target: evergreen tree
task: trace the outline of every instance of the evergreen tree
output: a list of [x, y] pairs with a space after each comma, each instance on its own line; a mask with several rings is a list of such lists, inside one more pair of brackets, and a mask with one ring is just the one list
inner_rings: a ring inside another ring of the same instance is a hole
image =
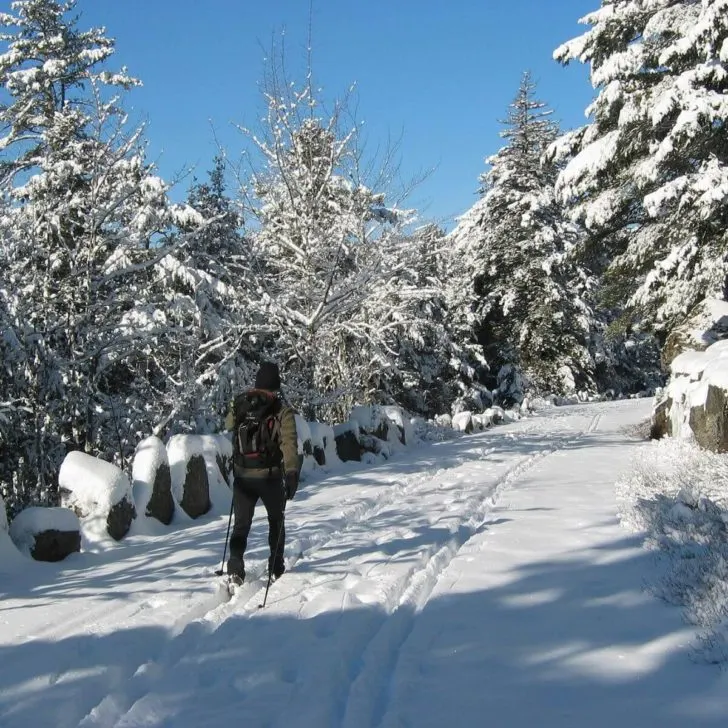
[[245, 262], [239, 259], [243, 253], [247, 252], [242, 240], [243, 221], [241, 212], [227, 193], [225, 174], [225, 157], [219, 153], [213, 160], [213, 167], [209, 172], [207, 182], [195, 182], [190, 189], [187, 200], [188, 204], [210, 222], [202, 229], [187, 246], [188, 256], [200, 267], [209, 269], [220, 279], [234, 275], [234, 266]]
[[157, 351], [156, 360], [169, 385], [162, 387], [167, 403], [164, 418], [157, 422], [154, 433], [185, 431], [208, 431], [216, 429], [225, 413], [231, 397], [250, 381], [255, 354], [255, 327], [251, 313], [249, 282], [251, 278], [250, 247], [242, 233], [242, 219], [226, 191], [224, 159], [218, 154], [206, 182], [194, 182], [186, 200], [204, 222], [194, 219], [180, 228], [186, 236], [185, 243], [160, 260], [156, 265], [155, 300], [149, 305], [157, 318], [162, 317], [167, 324], [148, 333], [147, 347]]
[[73, 15], [74, 3], [49, 0], [19, 0], [12, 4], [13, 13], [0, 15], [7, 32], [0, 36], [4, 51], [0, 56], [0, 79], [5, 90], [0, 110], [2, 157], [0, 163], [2, 265], [0, 272], [0, 306], [3, 310], [2, 357], [11, 374], [5, 373], [6, 398], [14, 404], [15, 428], [2, 445], [0, 479], [11, 509], [29, 502], [54, 501], [58, 467], [68, 449], [79, 449], [123, 462], [141, 436], [149, 431], [154, 410], [153, 355], [143, 350], [142, 341], [153, 319], [145, 319], [144, 304], [153, 265], [168, 253], [164, 240], [187, 211], [168, 204], [165, 185], [145, 162], [141, 128], [127, 130], [127, 119], [115, 96], [138, 83], [123, 70], [115, 74], [105, 69], [114, 45], [99, 29], [80, 31]]
[[438, 225], [429, 224], [406, 234], [385, 252], [386, 268], [389, 272], [375, 288], [375, 293], [364, 304], [372, 321], [377, 321], [385, 345], [382, 350], [382, 356], [375, 359], [368, 382], [375, 397], [386, 403], [396, 402], [410, 410], [430, 417], [448, 411], [455, 400], [467, 392], [475, 379], [475, 371], [482, 363], [479, 346], [460, 341], [452, 325], [447, 296], [445, 257], [446, 234]]
[[694, 305], [706, 297], [725, 295], [728, 267], [728, 135], [726, 130], [728, 81], [728, 9], [724, 0], [655, 0], [649, 3], [632, 0], [604, 0], [601, 7], [581, 21], [592, 26], [588, 32], [557, 49], [554, 56], [564, 64], [577, 59], [591, 65], [591, 81], [598, 94], [588, 111], [592, 119], [588, 125], [564, 136], [554, 148], [555, 157], [575, 155], [561, 175], [557, 186], [562, 197], [573, 206], [573, 216], [589, 229], [590, 260], [606, 269], [607, 304], [627, 307], [627, 316], [638, 323], [645, 320], [662, 338]]
[[486, 161], [492, 168], [481, 177], [481, 198], [462, 218], [452, 234], [453, 249], [467, 287], [459, 299], [483, 347], [492, 372], [491, 383], [511, 399], [520, 399], [524, 385], [540, 392], [570, 393], [593, 386], [593, 362], [588, 350], [593, 317], [586, 301], [590, 277], [574, 265], [569, 253], [579, 242], [580, 230], [565, 218], [553, 192], [558, 168], [542, 160], [545, 151], [558, 135], [558, 126], [550, 119], [552, 112], [534, 97], [535, 86], [527, 72], [523, 77], [516, 98], [510, 107], [501, 135], [508, 143]]

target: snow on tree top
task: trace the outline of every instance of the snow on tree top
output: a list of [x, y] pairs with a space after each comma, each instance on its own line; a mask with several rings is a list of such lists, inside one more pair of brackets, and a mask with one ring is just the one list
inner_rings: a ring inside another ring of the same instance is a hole
[[73, 451], [65, 457], [59, 473], [59, 487], [71, 493], [71, 500], [79, 505], [84, 513], [107, 512], [126, 497], [132, 502], [131, 484], [128, 477], [123, 471], [113, 464], [79, 451]]
[[56, 507], [29, 507], [20, 512], [13, 520], [9, 529], [10, 535], [17, 548], [28, 554], [35, 544], [35, 535], [44, 531], [55, 530], [63, 532], [80, 531], [79, 519], [71, 509]]
[[617, 147], [620, 135], [620, 131], [613, 131], [594, 141], [577, 154], [565, 170], [561, 173], [557, 182], [557, 190], [567, 198], [578, 198], [580, 194], [586, 191], [584, 180], [589, 180], [591, 175], [599, 173], [609, 165]]
[[699, 345], [704, 345], [707, 343], [714, 343], [715, 339], [711, 334], [711, 329], [718, 328], [728, 330], [728, 302], [718, 299], [707, 299], [701, 303], [699, 318], [695, 322], [695, 326], [688, 336]]

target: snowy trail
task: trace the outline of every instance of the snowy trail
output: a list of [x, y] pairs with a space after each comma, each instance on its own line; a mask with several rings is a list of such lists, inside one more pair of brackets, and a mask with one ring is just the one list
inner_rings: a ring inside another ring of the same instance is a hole
[[[128, 586], [74, 618], [54, 620], [52, 614], [72, 615], [73, 596], [25, 602], [31, 614], [22, 616], [22, 597], [12, 597], [0, 617], [8, 628], [0, 642], [0, 724], [4, 726], [226, 726], [232, 721], [255, 726], [344, 726], [440, 726], [458, 711], [468, 725], [488, 714], [498, 725], [610, 725], [635, 709], [646, 713], [632, 725], [723, 725], [728, 714], [728, 705], [707, 692], [715, 673], [690, 663], [685, 647], [692, 635], [677, 613], [641, 594], [640, 587], [651, 558], [616, 522], [613, 483], [642, 444], [628, 438], [623, 429], [647, 414], [649, 402], [631, 402], [560, 409], [485, 433], [411, 451], [375, 468], [356, 466], [305, 486], [289, 512], [288, 573], [271, 588], [266, 611], [257, 610], [264, 588], [265, 532], [263, 516], [257, 515], [249, 562], [251, 579], [231, 601], [209, 582], [226, 514], [160, 538], [141, 538], [94, 575], [81, 556], [68, 591], [78, 590], [85, 572], [90, 593], [130, 572]], [[155, 552], [165, 570], [155, 593], [149, 572]]]

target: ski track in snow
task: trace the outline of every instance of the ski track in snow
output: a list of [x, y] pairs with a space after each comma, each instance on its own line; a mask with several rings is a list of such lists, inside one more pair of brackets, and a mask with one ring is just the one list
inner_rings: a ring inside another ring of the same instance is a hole
[[[264, 562], [251, 570], [245, 583], [231, 596], [221, 578], [219, 587], [210, 597], [201, 600], [174, 622], [170, 641], [157, 659], [140, 665], [130, 664], [124, 672], [116, 671], [111, 677], [110, 693], [98, 704], [90, 708], [80, 721], [79, 726], [114, 725], [110, 721], [112, 714], [119, 717], [147, 692], [171, 669], [191, 653], [232, 614], [254, 616], [263, 599], [267, 581], [266, 566]], [[356, 499], [353, 505], [342, 507], [340, 521], [345, 522], [343, 527], [327, 531], [325, 525], [309, 536], [293, 540], [285, 547], [296, 554], [286, 559], [287, 573], [290, 574], [298, 562], [310, 557], [315, 552], [347, 537], [348, 533], [376, 516], [422, 484], [423, 478], [420, 473], [393, 482], [373, 501], [361, 501]], [[458, 466], [485, 457], [495, 451], [495, 447], [478, 447], [475, 453], [461, 459], [457, 466], [441, 469], [427, 476], [425, 480], [437, 478]], [[270, 589], [279, 589], [283, 580]]]
[[[414, 631], [419, 615], [442, 584], [455, 584], [460, 572], [447, 570], [456, 558], [487, 559], [490, 540], [478, 537], [500, 522], [502, 512], [508, 509], [507, 495], [529, 472], [553, 454], [582, 447], [599, 428], [607, 406], [594, 405], [569, 412], [568, 408], [482, 433], [403, 453], [384, 463], [319, 478], [290, 516], [285, 576], [271, 586], [266, 610], [259, 610], [267, 581], [266, 524], [259, 518], [248, 563], [248, 580], [231, 595], [222, 579], [213, 577], [213, 567], [196, 568], [186, 582], [218, 581], [205, 596], [186, 595], [172, 568], [160, 582], [159, 594], [135, 599], [141, 592], [123, 590], [108, 603], [71, 617], [64, 627], [103, 639], [80, 642], [80, 646], [63, 654], [47, 675], [35, 680], [36, 688], [70, 688], [75, 700], [55, 715], [57, 728], [195, 725], [197, 689], [225, 701], [219, 691], [231, 691], [246, 715], [259, 715], [261, 727], [288, 728], [292, 725], [350, 728], [381, 727], [396, 721], [395, 678], [403, 669], [402, 653], [417, 646]], [[205, 660], [246, 644], [254, 662], [281, 625], [299, 647], [291, 664], [283, 641], [260, 665], [243, 662], [239, 676], [207, 666]], [[284, 701], [259, 708], [240, 701], [253, 699], [249, 686], [257, 673], [273, 675]], [[62, 639], [69, 630], [56, 624], [35, 632], [33, 638]], [[84, 690], [73, 686], [83, 676], [86, 665], [100, 667]], [[218, 521], [200, 525], [191, 544], [220, 526]], [[105, 660], [110, 641], [121, 645], [115, 661]], [[147, 646], [144, 625], [159, 626]], [[138, 572], [147, 565], [131, 554], [133, 568]], [[173, 549], [185, 548], [183, 528]], [[185, 694], [181, 710], [171, 699]], [[177, 593], [189, 603], [174, 602]], [[306, 654], [312, 655], [312, 665], [306, 666]]]
[[[410, 634], [417, 614], [424, 608], [440, 577], [464, 546], [487, 526], [492, 508], [505, 491], [542, 459], [575, 443], [597, 429], [602, 414], [595, 414], [581, 432], [552, 436], [549, 447], [521, 456], [485, 490], [476, 488], [463, 502], [454, 506], [455, 519], [419, 553], [416, 562], [385, 586], [384, 612], [368, 624], [369, 628], [352, 637], [348, 650], [350, 670], [335, 683], [320, 691], [322, 700], [328, 699], [331, 724], [352, 728], [378, 725], [387, 711], [390, 678], [396, 668], [399, 650]], [[230, 597], [222, 581], [217, 591], [199, 602], [177, 619], [164, 650], [153, 660], [110, 671], [108, 693], [98, 704], [85, 707], [79, 715], [79, 726], [141, 725], [134, 720], [125, 723], [125, 716], [191, 655], [195, 653], [230, 616], [254, 618], [265, 591], [266, 575], [264, 562], [250, 570], [249, 580]], [[471, 448], [446, 467], [424, 474], [420, 472], [394, 481], [372, 500], [358, 500], [343, 506], [337, 522], [344, 523], [341, 527], [327, 530], [326, 523], [316, 522], [317, 529], [306, 536], [291, 540], [288, 545], [287, 575], [271, 587], [269, 606], [276, 602], [297, 564], [313, 559], [320, 552], [334, 546], [346, 546], [350, 536], [393, 506], [400, 508], [409, 495], [421, 499], [430, 490], [433, 498], [442, 498], [441, 480], [457, 474], [459, 466], [466, 465], [472, 470], [474, 460], [489, 468], [488, 456], [505, 450], [502, 443]], [[305, 582], [297, 596], [304, 605], [314, 599], [316, 588], [332, 580], [324, 575]], [[344, 590], [340, 609], [351, 606], [352, 596]], [[290, 717], [285, 715], [272, 725], [290, 726]], [[495, 430], [485, 436], [506, 438]], [[331, 664], [331, 676], [337, 668]]]
[[388, 690], [390, 679], [396, 668], [399, 652], [412, 630], [416, 616], [426, 605], [440, 578], [449, 565], [473, 537], [479, 534], [488, 523], [490, 512], [506, 489], [544, 458], [564, 448], [576, 444], [583, 436], [597, 431], [601, 415], [596, 413], [582, 435], [565, 439], [549, 448], [525, 457], [498, 480], [484, 498], [474, 497], [471, 503], [473, 515], [459, 527], [451, 539], [432, 554], [423, 566], [412, 573], [402, 587], [399, 602], [392, 616], [384, 622], [365, 647], [359, 669], [351, 681], [341, 725], [345, 728], [355, 728], [359, 726], [378, 726], [386, 713], [389, 700]]

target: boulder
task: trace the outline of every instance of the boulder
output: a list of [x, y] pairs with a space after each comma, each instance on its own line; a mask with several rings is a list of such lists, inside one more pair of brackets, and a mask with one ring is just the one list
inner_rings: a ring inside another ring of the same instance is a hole
[[350, 420], [357, 423], [359, 430], [359, 442], [364, 450], [387, 456], [404, 446], [408, 439], [412, 441], [411, 427], [405, 418], [403, 410], [395, 406], [371, 405], [360, 405], [352, 408]]
[[319, 466], [324, 466], [326, 462], [325, 451], [323, 447], [316, 445], [313, 448], [313, 455], [314, 459]]
[[149, 436], [138, 445], [134, 458], [132, 471], [134, 500], [137, 506], [144, 515], [155, 519], [166, 525], [170, 524], [173, 518], [175, 506], [172, 494], [170, 470], [166, 448], [160, 439], [154, 436]]
[[232, 472], [232, 458], [225, 453], [217, 452], [215, 458], [218, 469], [223, 482], [229, 483], [229, 477]]
[[365, 433], [360, 433], [359, 442], [361, 448], [364, 452], [368, 452], [388, 458], [392, 455], [392, 448], [390, 442], [381, 439], [373, 435]]
[[189, 517], [195, 519], [209, 512], [212, 506], [210, 494], [210, 477], [218, 479], [219, 473], [216, 461], [217, 444], [212, 436], [206, 436], [179, 434], [171, 437], [166, 446], [170, 470], [172, 494], [175, 502]]
[[704, 448], [717, 452], [728, 452], [728, 338], [716, 342], [703, 351], [688, 350], [675, 357], [670, 366], [672, 376], [667, 386], [661, 402], [656, 406], [652, 422], [652, 429], [655, 436], [665, 433], [678, 438], [692, 439]]
[[152, 484], [152, 493], [145, 509], [145, 515], [153, 518], [168, 526], [172, 521], [174, 514], [175, 506], [171, 488], [171, 477], [169, 463], [161, 463], [155, 472]]
[[673, 401], [669, 396], [657, 402], [653, 411], [651, 419], [649, 437], [652, 439], [658, 439], [671, 434], [670, 419], [670, 413], [673, 405]]
[[62, 506], [74, 511], [80, 518], [96, 521], [100, 519], [106, 520], [106, 532], [116, 540], [120, 540], [127, 534], [136, 515], [131, 482], [127, 474], [113, 464], [79, 451], [72, 451], [66, 456], [59, 472], [59, 490]]
[[402, 445], [410, 445], [414, 444], [414, 434], [410, 420], [407, 417], [403, 409], [397, 406], [384, 406], [383, 411], [388, 420], [396, 426], [397, 434], [399, 440]]
[[332, 426], [326, 423], [314, 422], [309, 422], [308, 425], [311, 435], [311, 439], [313, 446], [313, 456], [316, 462], [320, 466], [328, 465], [330, 466], [336, 464], [339, 460], [337, 453], [334, 430]]
[[4, 574], [22, 570], [27, 566], [27, 560], [20, 553], [11, 539], [9, 532], [9, 526], [5, 504], [2, 496], [0, 493], [0, 583], [2, 582]]
[[381, 408], [375, 405], [358, 405], [351, 408], [350, 421], [354, 422], [358, 425], [359, 431], [372, 435], [382, 440], [386, 440], [388, 435], [388, 425], [387, 420]]
[[728, 390], [717, 386], [707, 385], [704, 404], [691, 407], [689, 415], [689, 424], [697, 443], [702, 447], [713, 452], [722, 453], [728, 452]]
[[130, 529], [133, 521], [136, 517], [136, 510], [133, 502], [129, 497], [125, 497], [112, 506], [107, 516], [106, 523], [106, 529], [108, 534], [114, 539], [118, 541], [124, 538]]
[[336, 448], [336, 452], [339, 459], [344, 462], [349, 461], [361, 461], [361, 449], [359, 441], [359, 432], [356, 423], [350, 423], [334, 426], [334, 433]]
[[63, 560], [72, 553], [80, 552], [81, 544], [81, 537], [80, 530], [70, 531], [60, 531], [55, 529], [51, 529], [36, 534], [34, 546], [30, 550], [30, 554], [35, 560], [49, 562], [57, 562]]
[[70, 509], [60, 508], [29, 507], [19, 513], [10, 524], [9, 533], [17, 548], [39, 561], [54, 562], [62, 561], [72, 553], [81, 551], [81, 535], [79, 517]]
[[472, 417], [472, 413], [468, 411], [460, 412], [454, 415], [452, 419], [452, 427], [456, 430], [468, 434], [473, 432], [474, 427]]
[[453, 424], [452, 416], [446, 413], [435, 416], [434, 421], [438, 426], [448, 428], [452, 428]]
[[194, 454], [187, 461], [185, 476], [182, 486], [182, 493], [179, 505], [192, 519], [197, 518], [209, 512], [211, 505], [209, 483], [204, 457], [200, 454]]
[[8, 532], [8, 522], [6, 508], [4, 500], [0, 492], [0, 532]]

